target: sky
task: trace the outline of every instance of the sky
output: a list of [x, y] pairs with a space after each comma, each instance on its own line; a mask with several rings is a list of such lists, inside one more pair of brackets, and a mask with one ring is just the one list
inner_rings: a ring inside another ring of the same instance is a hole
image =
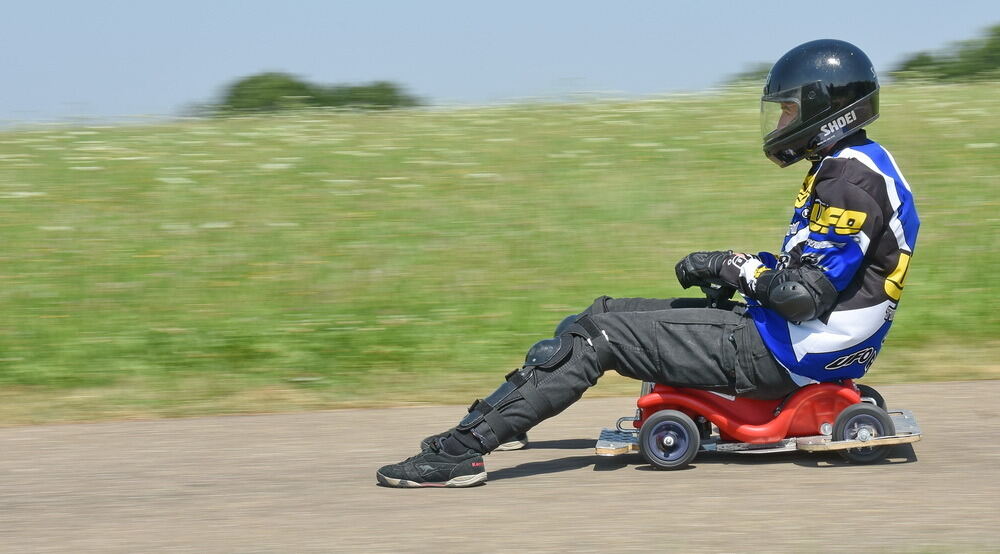
[[828, 3], [823, 11], [813, 3], [550, 0], [491, 2], [462, 1], [210, 0], [52, 1], [6, 2], [0, 24], [0, 124], [79, 118], [115, 118], [144, 115], [173, 116], [195, 103], [213, 102], [235, 79], [266, 71], [284, 71], [318, 84], [358, 84], [381, 80], [395, 81], [426, 102], [437, 105], [489, 104], [538, 97], [560, 97], [583, 92], [636, 96], [707, 89], [754, 64], [773, 61], [795, 45], [820, 37], [851, 41], [866, 51], [880, 72], [888, 71], [912, 52], [941, 49], [954, 42], [980, 36], [985, 28], [1000, 21], [1000, 1], [990, 0], [941, 2], [925, 0]]

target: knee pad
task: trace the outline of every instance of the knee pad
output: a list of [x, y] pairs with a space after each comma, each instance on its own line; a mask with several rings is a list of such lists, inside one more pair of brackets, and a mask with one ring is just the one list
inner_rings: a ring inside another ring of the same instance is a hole
[[573, 342], [570, 336], [560, 336], [539, 341], [532, 346], [527, 353], [525, 358], [524, 367], [538, 367], [544, 369], [551, 369], [560, 363], [568, 357], [572, 350]]

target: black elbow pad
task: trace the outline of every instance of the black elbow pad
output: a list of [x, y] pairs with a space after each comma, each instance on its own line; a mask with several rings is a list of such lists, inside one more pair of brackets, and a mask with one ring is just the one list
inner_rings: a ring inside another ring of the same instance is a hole
[[777, 271], [766, 285], [765, 293], [760, 300], [764, 306], [774, 310], [787, 320], [795, 322], [806, 321], [820, 317], [828, 312], [836, 302], [838, 291], [820, 270], [808, 266], [800, 268]]

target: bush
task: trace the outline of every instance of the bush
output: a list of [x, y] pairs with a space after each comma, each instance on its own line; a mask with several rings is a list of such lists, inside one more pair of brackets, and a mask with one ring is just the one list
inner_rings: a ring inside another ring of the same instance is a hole
[[398, 85], [383, 80], [366, 85], [346, 85], [324, 86], [312, 84], [285, 73], [269, 72], [242, 78], [228, 87], [217, 112], [224, 114], [249, 111], [268, 112], [291, 108], [324, 106], [331, 107], [352, 107], [378, 109], [418, 106], [417, 99], [409, 95]]
[[244, 111], [250, 110], [261, 111], [272, 111], [293, 106], [316, 105], [317, 99], [317, 92], [315, 87], [290, 75], [282, 73], [264, 73], [241, 79], [229, 87], [224, 97], [223, 105], [227, 110]]

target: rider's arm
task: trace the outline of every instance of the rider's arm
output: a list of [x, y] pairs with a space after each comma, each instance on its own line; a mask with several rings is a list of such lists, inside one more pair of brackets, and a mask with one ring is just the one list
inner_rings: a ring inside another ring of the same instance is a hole
[[804, 321], [823, 316], [833, 308], [839, 295], [853, 280], [869, 247], [870, 239], [880, 235], [885, 218], [882, 208], [866, 190], [885, 184], [869, 182], [876, 174], [858, 167], [856, 160], [827, 159], [816, 176], [815, 195], [810, 212], [808, 236], [790, 248], [786, 263], [777, 268], [762, 262], [763, 256], [752, 257], [733, 254], [724, 261], [719, 274], [722, 280], [732, 284], [746, 296], [756, 299], [764, 306], [774, 310], [790, 321]]
[[757, 300], [764, 306], [774, 310], [790, 321], [804, 321], [816, 318], [828, 311], [836, 301], [838, 292], [820, 270], [812, 266], [793, 268], [773, 269], [764, 264], [760, 257], [726, 251], [693, 252], [679, 262], [675, 269], [679, 282], [686, 288], [696, 285], [722, 284], [735, 288], [747, 297]]

